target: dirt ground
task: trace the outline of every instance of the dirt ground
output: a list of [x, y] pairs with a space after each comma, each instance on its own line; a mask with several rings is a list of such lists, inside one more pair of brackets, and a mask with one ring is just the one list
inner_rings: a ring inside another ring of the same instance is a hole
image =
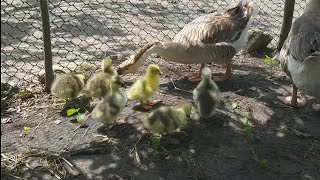
[[[75, 117], [66, 117], [66, 108], [63, 103], [58, 103], [54, 97], [42, 92], [43, 86], [37, 86], [30, 87], [34, 96], [30, 98], [20, 98], [16, 95], [10, 100], [8, 109], [1, 112], [1, 138], [2, 170], [5, 157], [24, 153], [25, 159], [21, 160], [16, 171], [7, 172], [1, 171], [1, 178], [8, 179], [15, 179], [19, 177], [23, 179], [79, 179], [252, 179], [320, 179], [320, 115], [311, 108], [316, 99], [308, 97], [308, 103], [304, 108], [296, 109], [284, 106], [277, 100], [277, 96], [291, 93], [290, 82], [279, 68], [272, 69], [263, 65], [262, 58], [239, 55], [234, 58], [233, 74], [230, 80], [218, 84], [222, 94], [222, 101], [216, 114], [208, 120], [200, 120], [194, 108], [189, 127], [170, 135], [163, 136], [161, 140], [162, 152], [158, 159], [153, 157], [149, 153], [151, 134], [145, 131], [141, 123], [141, 119], [145, 118], [148, 112], [141, 111], [135, 107], [136, 102], [129, 101], [126, 107], [119, 117], [119, 121], [125, 121], [109, 130], [102, 129], [96, 130], [102, 123], [89, 118], [87, 127], [73, 131], [79, 125], [74, 122]], [[192, 101], [192, 94], [176, 90], [169, 79], [173, 79], [177, 87], [191, 91], [198, 84], [189, 82], [184, 76], [190, 72], [191, 65], [172, 64], [161, 60], [153, 60], [159, 64], [165, 73], [161, 80], [160, 90], [154, 98], [163, 100], [163, 104], [177, 107], [187, 101]], [[247, 117], [252, 124], [254, 141], [250, 141], [241, 121], [242, 117]], [[91, 111], [90, 104], [86, 99], [82, 98], [77, 102], [68, 107], [80, 107], [82, 111], [86, 110]], [[124, 76], [127, 88], [138, 76]], [[211, 65], [214, 74], [220, 74], [226, 69]], [[62, 157], [72, 164], [72, 168], [63, 161]], [[31, 154], [30, 149], [38, 149], [37, 153]], [[25, 131], [23, 127], [31, 127], [30, 132]], [[194, 71], [199, 67], [193, 66]]]

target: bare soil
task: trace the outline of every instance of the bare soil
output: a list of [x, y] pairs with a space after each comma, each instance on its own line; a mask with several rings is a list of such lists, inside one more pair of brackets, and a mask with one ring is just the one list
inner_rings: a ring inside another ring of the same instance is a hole
[[[261, 58], [239, 55], [234, 58], [233, 76], [225, 82], [218, 84], [222, 94], [222, 102], [216, 114], [208, 120], [200, 120], [194, 108], [191, 121], [188, 127], [170, 135], [162, 136], [161, 145], [166, 151], [157, 159], [150, 157], [149, 152], [151, 134], [145, 131], [141, 123], [141, 119], [145, 118], [148, 112], [142, 111], [135, 107], [136, 102], [130, 101], [119, 117], [119, 122], [124, 121], [108, 130], [99, 127], [101, 123], [90, 118], [86, 127], [73, 131], [78, 125], [75, 121], [75, 117], [66, 117], [67, 107], [80, 107], [83, 112], [92, 110], [89, 100], [81, 97], [77, 102], [66, 105], [47, 93], [42, 92], [43, 86], [28, 87], [33, 91], [33, 97], [27, 98], [20, 98], [16, 94], [9, 102], [9, 107], [1, 114], [1, 153], [16, 155], [28, 152], [32, 149], [37, 148], [46, 153], [25, 158], [16, 171], [8, 173], [1, 171], [1, 178], [8, 179], [15, 179], [14, 175], [23, 179], [56, 179], [55, 172], [60, 172], [62, 179], [291, 179], [320, 179], [320, 114], [311, 109], [316, 100], [308, 96], [308, 103], [304, 108], [296, 109], [284, 106], [277, 100], [277, 96], [291, 93], [291, 86], [290, 82], [279, 68], [272, 69], [263, 65]], [[175, 90], [170, 80], [174, 81], [177, 87], [190, 91], [198, 84], [190, 82], [184, 77], [190, 72], [191, 66], [195, 72], [199, 66], [174, 64], [154, 58], [153, 62], [158, 63], [166, 74], [161, 79], [160, 91], [153, 98], [163, 100], [162, 105], [168, 105], [177, 107], [188, 101], [192, 101], [192, 94]], [[241, 121], [242, 117], [247, 117], [252, 124], [254, 142], [249, 141]], [[141, 72], [134, 76], [128, 75], [123, 77], [128, 88]], [[220, 74], [226, 69], [211, 65], [214, 74]], [[45, 168], [44, 162], [50, 162], [58, 167]], [[66, 165], [62, 157], [74, 165], [73, 169]], [[30, 127], [32, 131], [26, 132], [23, 127]], [[52, 154], [57, 154], [56, 158], [52, 158]], [[11, 121], [4, 121], [7, 117]], [[61, 121], [58, 125], [55, 121]], [[238, 105], [234, 106], [236, 101]]]

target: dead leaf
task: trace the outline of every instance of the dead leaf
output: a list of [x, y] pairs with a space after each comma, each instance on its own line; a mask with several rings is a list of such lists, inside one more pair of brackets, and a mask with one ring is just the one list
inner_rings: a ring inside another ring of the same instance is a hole
[[123, 119], [119, 120], [118, 119], [117, 124], [120, 125], [125, 123], [125, 120]]
[[288, 127], [286, 125], [282, 125], [278, 128], [276, 128], [277, 131], [283, 133], [288, 133], [289, 131]]
[[140, 166], [141, 162], [138, 152], [137, 153], [137, 148], [135, 148], [134, 153], [134, 160], [135, 164], [139, 164]]
[[102, 137], [103, 138], [102, 141], [107, 141], [111, 139], [106, 135], [97, 134], [93, 133], [92, 136], [95, 137]]
[[193, 149], [188, 150], [191, 152], [189, 153], [195, 154], [195, 150]]
[[231, 107], [234, 109], [239, 108], [239, 103], [237, 102], [233, 102], [235, 103], [232, 103]]
[[61, 120], [57, 120], [53, 122], [56, 124], [57, 125], [61, 123]]
[[3, 124], [12, 123], [12, 119], [10, 118], [1, 118], [1, 124]]
[[8, 113], [13, 113], [17, 111], [17, 109], [13, 108], [9, 108], [5, 111]]
[[18, 95], [20, 98], [28, 98], [33, 96], [32, 92], [28, 90], [23, 90], [19, 92]]

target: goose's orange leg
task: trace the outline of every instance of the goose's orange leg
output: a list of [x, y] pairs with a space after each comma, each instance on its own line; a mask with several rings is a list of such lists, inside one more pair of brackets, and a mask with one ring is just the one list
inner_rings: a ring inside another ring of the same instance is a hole
[[304, 98], [298, 98], [297, 93], [297, 88], [293, 83], [293, 91], [291, 96], [282, 97], [278, 97], [279, 100], [283, 103], [289, 106], [295, 107], [297, 108], [302, 107], [306, 105], [306, 99]]
[[149, 110], [153, 108], [153, 106], [148, 104], [148, 103], [149, 102], [145, 103], [142, 101], [140, 101], [140, 104], [141, 108], [146, 109], [144, 110]]
[[231, 62], [226, 62], [226, 72], [224, 76], [217, 76], [213, 77], [213, 80], [216, 82], [221, 82], [226, 80], [230, 78], [232, 73], [231, 70], [232, 70], [232, 66]]
[[201, 64], [200, 69], [198, 72], [188, 77], [188, 81], [189, 80], [193, 82], [196, 82], [201, 81], [202, 77], [201, 79], [201, 72], [202, 70], [205, 66], [205, 64]]
[[163, 102], [160, 100], [148, 100], [147, 103], [147, 105], [152, 106], [153, 106], [159, 103], [159, 102]]

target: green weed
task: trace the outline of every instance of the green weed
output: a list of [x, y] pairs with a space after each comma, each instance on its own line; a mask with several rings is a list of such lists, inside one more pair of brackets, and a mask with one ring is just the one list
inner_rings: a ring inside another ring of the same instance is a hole
[[265, 165], [268, 161], [268, 160], [261, 157], [256, 153], [255, 148], [255, 143], [257, 138], [254, 133], [253, 131], [253, 127], [251, 122], [249, 121], [247, 117], [244, 117], [240, 120], [242, 121], [245, 133], [245, 135], [249, 143], [249, 146], [254, 159], [257, 163], [261, 165]]
[[266, 58], [263, 62], [264, 64], [268, 66], [272, 69], [275, 67], [279, 66], [280, 62], [280, 60], [272, 58], [267, 55], [265, 55]]
[[161, 134], [160, 136], [154, 135], [155, 136], [151, 137], [150, 144], [150, 149], [148, 151], [149, 156], [152, 160], [156, 161], [162, 159], [162, 158], [167, 156], [168, 155], [168, 151], [163, 147], [161, 145]]

